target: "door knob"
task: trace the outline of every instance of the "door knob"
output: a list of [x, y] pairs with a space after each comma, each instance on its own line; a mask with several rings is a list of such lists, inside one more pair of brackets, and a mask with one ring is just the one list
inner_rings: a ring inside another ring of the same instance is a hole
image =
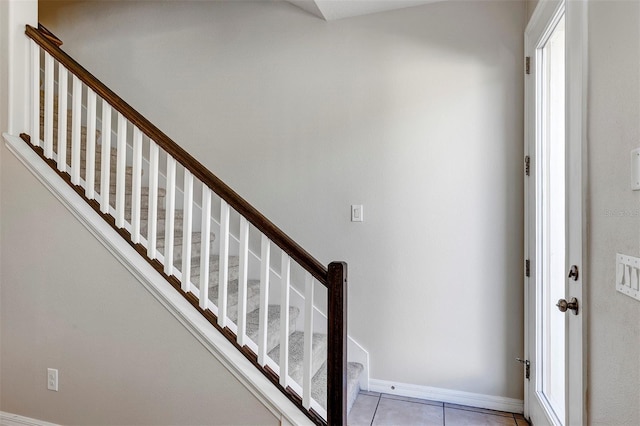
[[579, 306], [578, 301], [575, 297], [572, 297], [570, 301], [568, 302], [564, 299], [560, 299], [556, 305], [561, 312], [566, 312], [567, 310], [571, 310], [575, 316], [576, 315], [577, 315], [579, 310]]

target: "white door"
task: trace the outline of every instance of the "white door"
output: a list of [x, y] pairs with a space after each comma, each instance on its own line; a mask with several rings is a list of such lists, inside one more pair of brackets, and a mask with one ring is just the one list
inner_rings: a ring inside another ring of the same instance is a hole
[[585, 320], [583, 292], [584, 280], [583, 244], [584, 206], [583, 188], [585, 123], [586, 75], [586, 1], [551, 1], [541, 0], [525, 32], [526, 75], [525, 88], [525, 152], [528, 175], [525, 179], [525, 254], [528, 264], [525, 280], [525, 356], [529, 378], [525, 378], [525, 415], [536, 425], [579, 425], [586, 424], [583, 363]]

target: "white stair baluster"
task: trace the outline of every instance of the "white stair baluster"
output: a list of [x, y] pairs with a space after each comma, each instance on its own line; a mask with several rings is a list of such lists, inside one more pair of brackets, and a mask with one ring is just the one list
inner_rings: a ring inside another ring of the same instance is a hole
[[71, 180], [72, 184], [77, 185], [80, 183], [81, 156], [81, 124], [82, 102], [82, 84], [78, 77], [74, 75], [72, 79], [73, 80], [72, 91], [72, 144], [71, 167]]
[[[125, 201], [126, 179], [126, 161], [127, 145], [126, 138], [127, 124], [126, 120], [122, 114], [118, 112], [117, 131], [117, 144], [116, 177], [116, 214], [115, 223], [118, 228], [124, 228], [125, 216]], [[110, 171], [105, 170], [101, 173], [109, 173]]]
[[164, 251], [164, 271], [166, 275], [171, 276], [173, 273], [173, 264], [175, 217], [176, 167], [176, 161], [171, 155], [167, 154], [166, 194], [165, 199], [165, 228]]
[[209, 303], [208, 299], [209, 279], [210, 245], [211, 210], [211, 190], [203, 183], [202, 196], [202, 211], [201, 234], [200, 276], [199, 291], [200, 289], [199, 302], [200, 309], [208, 309]]
[[184, 292], [189, 292], [191, 289], [191, 273], [192, 227], [193, 193], [193, 175], [188, 169], [184, 169], [184, 187], [183, 210], [183, 232], [182, 259], [182, 283], [181, 287]]
[[288, 385], [288, 361], [289, 339], [289, 298], [290, 276], [290, 258], [283, 250], [281, 261], [281, 282], [280, 325], [280, 358], [279, 362], [280, 370], [280, 385], [286, 388]]
[[147, 238], [148, 243], [147, 252], [148, 257], [153, 260], [157, 258], [157, 217], [158, 195], [158, 183], [159, 161], [159, 146], [152, 140], [150, 140], [149, 163], [149, 205], [148, 209]]
[[67, 168], [66, 159], [67, 161], [67, 120], [68, 76], [68, 70], [60, 63], [58, 63], [58, 124], [57, 167], [59, 171], [66, 172]]
[[303, 407], [309, 410], [311, 403], [312, 362], [313, 327], [313, 314], [314, 284], [314, 279], [307, 271], [306, 275], [305, 286], [305, 306], [304, 329], [303, 381]]
[[53, 126], [54, 104], [54, 58], [47, 52], [45, 52], [45, 83], [44, 87], [45, 91], [44, 110], [44, 154], [46, 158], [52, 158], [53, 150]]
[[86, 154], [85, 193], [88, 199], [95, 199], [95, 163], [96, 141], [96, 93], [91, 88], [87, 88], [87, 142]]
[[104, 99], [102, 102], [102, 119], [101, 142], [101, 182], [100, 186], [101, 204], [101, 212], [106, 214], [109, 212], [110, 204], [110, 181], [111, 159], [111, 119], [112, 111], [111, 107]]
[[131, 236], [132, 242], [136, 244], [140, 242], [141, 206], [141, 190], [142, 168], [142, 133], [139, 128], [134, 127], [133, 140], [133, 167], [131, 203]]
[[33, 41], [31, 41], [31, 89], [32, 93], [31, 114], [31, 144], [34, 146], [40, 146], [40, 47]]
[[222, 328], [226, 327], [227, 313], [227, 298], [228, 276], [228, 263], [229, 241], [229, 224], [230, 208], [227, 202], [223, 199], [221, 199], [220, 224], [220, 230], [219, 269], [218, 292], [218, 323]]
[[261, 241], [261, 266], [260, 289], [259, 322], [258, 345], [258, 362], [260, 366], [264, 366], [266, 364], [267, 352], [267, 340], [268, 310], [269, 278], [270, 280], [270, 241], [263, 233]]
[[237, 331], [237, 342], [242, 348], [246, 343], [246, 329], [247, 291], [248, 258], [249, 260], [248, 252], [249, 222], [242, 215], [240, 225], [239, 271], [238, 282], [238, 308]]

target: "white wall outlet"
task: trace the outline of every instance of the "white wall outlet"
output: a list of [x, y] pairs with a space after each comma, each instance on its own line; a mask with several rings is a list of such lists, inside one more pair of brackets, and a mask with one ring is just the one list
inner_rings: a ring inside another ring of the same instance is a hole
[[58, 370], [56, 369], [48, 368], [47, 371], [47, 389], [50, 390], [54, 391], [58, 391]]
[[631, 182], [632, 190], [640, 190], [640, 147], [631, 151]]
[[354, 222], [363, 222], [363, 206], [361, 205], [351, 205], [351, 221]]

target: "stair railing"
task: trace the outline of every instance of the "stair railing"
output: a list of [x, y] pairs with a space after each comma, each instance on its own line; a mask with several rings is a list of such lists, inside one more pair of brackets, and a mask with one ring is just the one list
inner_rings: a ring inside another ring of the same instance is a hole
[[[26, 26], [26, 34], [31, 40], [31, 134], [20, 136], [177, 290], [316, 424], [346, 425], [347, 312], [347, 265], [343, 262], [332, 262], [326, 267], [312, 256], [187, 152], [59, 48], [62, 42], [44, 27]], [[311, 396], [315, 282], [326, 288], [328, 346], [327, 351], [327, 391], [326, 412]], [[292, 277], [299, 269], [304, 276], [304, 345], [302, 385], [295, 383], [289, 375], [289, 296], [292, 289]], [[275, 268], [271, 255], [272, 251], [280, 251], [280, 352], [278, 360], [269, 359], [267, 352], [268, 301]], [[249, 269], [260, 270], [259, 333], [256, 343], [247, 337], [247, 298]], [[230, 241], [234, 244], [239, 258], [237, 320], [231, 319], [228, 307]], [[209, 296], [211, 248], [218, 250], [218, 293], [215, 299]], [[164, 217], [158, 217], [159, 179], [165, 173]], [[219, 225], [219, 245], [212, 246], [211, 229], [212, 220]], [[200, 253], [192, 253], [194, 231], [200, 235]], [[178, 224], [182, 225], [182, 248], [174, 246]], [[200, 269], [194, 271], [190, 262], [195, 254], [200, 260]], [[148, 175], [143, 177], [144, 150], [148, 155]], [[182, 203], [182, 221], [177, 221], [176, 214]], [[142, 196], [143, 179], [148, 185], [148, 193]], [[132, 167], [131, 178], [127, 174], [127, 165]], [[115, 159], [111, 153], [115, 138]], [[141, 225], [147, 219], [146, 233]], [[143, 217], [145, 200], [147, 217]], [[111, 172], [115, 160], [115, 175]]]

